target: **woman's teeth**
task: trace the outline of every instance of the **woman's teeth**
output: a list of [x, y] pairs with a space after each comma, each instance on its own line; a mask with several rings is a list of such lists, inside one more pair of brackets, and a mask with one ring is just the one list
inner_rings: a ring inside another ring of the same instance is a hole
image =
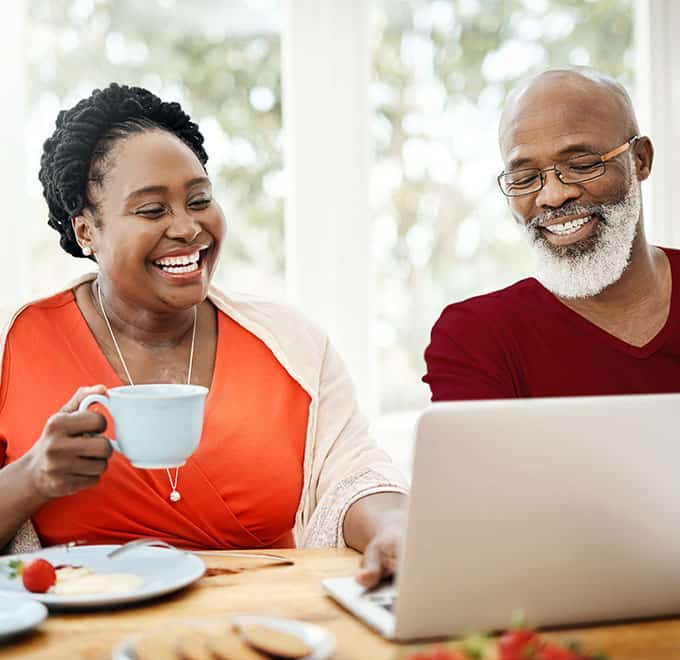
[[170, 273], [185, 273], [194, 271], [199, 269], [198, 263], [200, 258], [200, 251], [197, 250], [196, 252], [190, 255], [186, 255], [170, 257], [164, 257], [156, 260], [152, 263], [164, 271]]
[[159, 266], [164, 271], [170, 273], [185, 273], [194, 271], [198, 269], [198, 265], [195, 263], [190, 265], [184, 266]]
[[580, 218], [564, 223], [551, 225], [543, 228], [555, 234], [562, 236], [571, 234], [575, 232], [591, 220], [593, 216], [592, 215], [584, 218]]

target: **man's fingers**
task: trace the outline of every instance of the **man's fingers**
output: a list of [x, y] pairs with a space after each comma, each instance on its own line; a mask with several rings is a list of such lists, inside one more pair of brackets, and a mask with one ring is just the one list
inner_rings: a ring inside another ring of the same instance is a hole
[[90, 387], [82, 387], [77, 390], [69, 401], [63, 406], [61, 410], [68, 413], [77, 411], [82, 400], [87, 396], [91, 394], [105, 394], [107, 390], [103, 384]]

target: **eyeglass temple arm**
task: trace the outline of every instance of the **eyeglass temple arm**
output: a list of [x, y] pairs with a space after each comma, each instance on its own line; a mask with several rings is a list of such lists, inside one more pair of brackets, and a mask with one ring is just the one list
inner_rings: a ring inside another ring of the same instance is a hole
[[602, 155], [602, 161], [605, 162], [619, 155], [629, 149], [641, 136], [635, 135], [622, 145]]

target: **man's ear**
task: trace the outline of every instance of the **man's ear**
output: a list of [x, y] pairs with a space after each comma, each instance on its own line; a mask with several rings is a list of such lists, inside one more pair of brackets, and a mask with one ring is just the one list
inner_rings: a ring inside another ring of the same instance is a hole
[[651, 172], [654, 154], [654, 149], [651, 141], [648, 137], [643, 136], [633, 144], [633, 153], [636, 172], [638, 180], [642, 181], [648, 178]]

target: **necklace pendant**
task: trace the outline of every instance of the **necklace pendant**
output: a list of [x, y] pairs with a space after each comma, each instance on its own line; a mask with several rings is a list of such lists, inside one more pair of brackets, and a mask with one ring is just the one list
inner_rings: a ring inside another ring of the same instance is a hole
[[181, 500], [181, 496], [179, 492], [177, 490], [173, 489], [170, 494], [169, 498], [171, 502], [175, 503]]

